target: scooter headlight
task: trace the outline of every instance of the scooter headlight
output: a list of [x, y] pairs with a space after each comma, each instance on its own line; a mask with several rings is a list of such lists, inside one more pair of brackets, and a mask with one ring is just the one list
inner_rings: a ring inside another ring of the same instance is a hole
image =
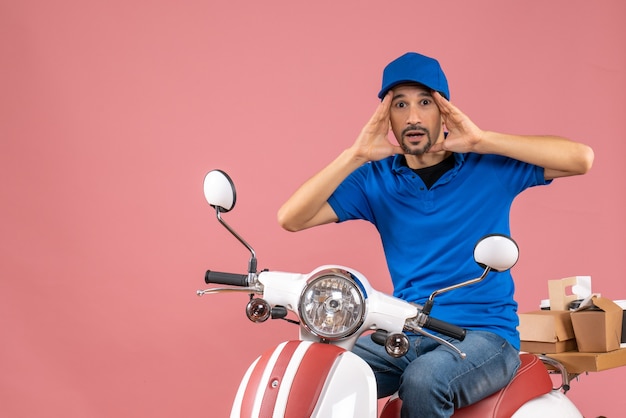
[[367, 296], [360, 282], [349, 272], [339, 269], [328, 269], [319, 272], [310, 278], [301, 296], [299, 310], [303, 325], [312, 333], [321, 338], [329, 340], [338, 340], [354, 334], [360, 327], [364, 320], [366, 308], [365, 301]]

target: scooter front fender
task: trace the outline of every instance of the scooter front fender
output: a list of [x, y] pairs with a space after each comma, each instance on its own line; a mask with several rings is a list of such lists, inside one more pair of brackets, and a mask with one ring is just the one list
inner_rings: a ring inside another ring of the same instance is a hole
[[533, 399], [527, 402], [515, 412], [512, 418], [531, 418], [542, 417], [565, 418], [583, 418], [583, 416], [572, 402], [566, 395], [559, 391], [553, 389], [553, 391]]
[[230, 418], [260, 418], [273, 417], [296, 418], [304, 417], [327, 418], [343, 418], [354, 417], [375, 418], [377, 409], [376, 386], [374, 375], [370, 368], [361, 358], [350, 352], [332, 345], [305, 341], [287, 341], [265, 352], [248, 369], [241, 383], [234, 401]]

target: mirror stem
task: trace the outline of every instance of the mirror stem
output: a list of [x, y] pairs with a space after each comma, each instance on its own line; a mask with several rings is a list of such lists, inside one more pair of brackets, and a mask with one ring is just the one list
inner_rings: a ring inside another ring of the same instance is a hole
[[434, 291], [430, 296], [428, 300], [424, 305], [422, 312], [427, 315], [431, 313], [430, 312], [434, 303], [434, 298], [438, 295], [442, 293], [479, 282], [483, 280], [492, 269], [488, 266], [487, 266], [480, 277], [476, 278], [454, 285], [441, 289]]
[[251, 257], [248, 264], [248, 274], [252, 275], [256, 274], [257, 266], [257, 261], [256, 254], [253, 248], [236, 232], [222, 219], [221, 214], [220, 206], [216, 206], [216, 216], [218, 220], [234, 237], [248, 249], [251, 254]]

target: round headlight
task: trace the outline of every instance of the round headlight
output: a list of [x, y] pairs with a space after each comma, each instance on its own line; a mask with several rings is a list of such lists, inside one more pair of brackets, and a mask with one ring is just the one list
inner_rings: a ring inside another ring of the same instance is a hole
[[327, 269], [319, 272], [310, 278], [301, 296], [299, 310], [303, 325], [313, 334], [325, 339], [332, 340], [342, 339], [355, 333], [363, 322], [365, 315], [365, 295], [360, 283], [348, 272], [338, 269]]

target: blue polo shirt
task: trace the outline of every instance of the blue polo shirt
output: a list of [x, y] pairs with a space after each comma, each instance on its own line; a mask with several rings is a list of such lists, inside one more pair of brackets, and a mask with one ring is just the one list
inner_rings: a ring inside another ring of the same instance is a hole
[[[482, 270], [473, 259], [474, 246], [479, 239], [491, 233], [510, 234], [509, 213], [514, 198], [526, 188], [550, 183], [544, 179], [543, 168], [501, 156], [469, 153], [452, 155], [455, 160], [454, 168], [448, 171], [428, 190], [421, 178], [407, 166], [403, 154], [363, 165], [344, 180], [328, 201], [341, 222], [354, 219], [368, 220], [379, 232], [394, 287], [394, 296], [422, 305], [433, 291], [477, 277], [481, 274]], [[510, 272], [497, 273], [493, 272], [482, 282], [436, 296], [432, 316], [468, 329], [490, 331], [502, 336], [519, 350], [517, 304], [514, 299], [514, 283]]]

